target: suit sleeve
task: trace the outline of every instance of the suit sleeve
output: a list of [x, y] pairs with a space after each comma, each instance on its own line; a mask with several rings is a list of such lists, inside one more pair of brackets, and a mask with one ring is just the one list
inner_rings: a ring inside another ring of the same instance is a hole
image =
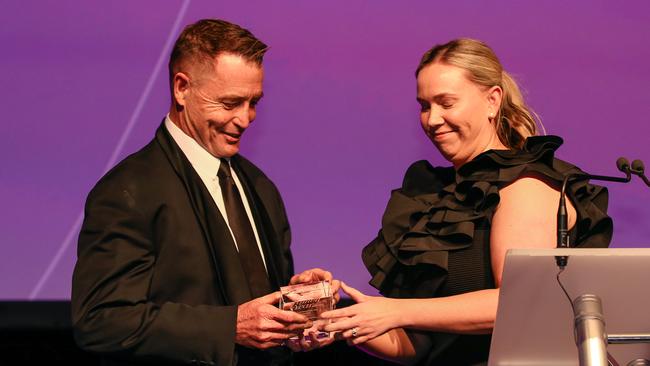
[[85, 211], [85, 218], [78, 241], [78, 257], [73, 277], [72, 294], [72, 318], [75, 338], [79, 346], [88, 351], [101, 353], [110, 357], [146, 363], [163, 363], [167, 362], [218, 365], [231, 365], [233, 361], [237, 308], [233, 306], [217, 306], [209, 305], [195, 306], [179, 303], [167, 302], [160, 304], [152, 302], [149, 297], [150, 285], [156, 263], [156, 245], [152, 217], [146, 217], [138, 209], [133, 187], [128, 184], [105, 184], [100, 183], [88, 196]]

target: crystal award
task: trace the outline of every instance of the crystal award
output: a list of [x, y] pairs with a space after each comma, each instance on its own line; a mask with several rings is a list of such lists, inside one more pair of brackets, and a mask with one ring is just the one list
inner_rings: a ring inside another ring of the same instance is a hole
[[[334, 309], [334, 301], [330, 281], [321, 281], [313, 283], [285, 286], [280, 288], [282, 296], [279, 305], [280, 309], [297, 312], [304, 315], [314, 322], [312, 327], [304, 330], [303, 335], [305, 336], [314, 331], [317, 338], [322, 338], [329, 337], [329, 333], [317, 329], [322, 325], [328, 323], [329, 319], [320, 319], [320, 313]], [[299, 337], [292, 337], [291, 340], [295, 341]]]

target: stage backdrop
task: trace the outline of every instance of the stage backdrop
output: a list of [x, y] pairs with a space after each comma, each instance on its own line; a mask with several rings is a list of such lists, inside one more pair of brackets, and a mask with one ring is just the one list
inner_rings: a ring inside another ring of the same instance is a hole
[[[255, 122], [245, 135], [242, 151], [274, 180], [284, 197], [293, 230], [293, 249], [297, 271], [316, 266], [329, 269], [340, 279], [369, 292], [369, 276], [360, 259], [361, 248], [375, 237], [391, 189], [399, 186], [405, 170], [414, 160], [427, 159], [435, 165], [447, 164], [420, 130], [415, 92], [414, 70], [423, 51], [456, 37], [474, 37], [488, 42], [525, 89], [529, 104], [541, 115], [547, 133], [561, 135], [566, 142], [557, 155], [593, 173], [616, 174], [615, 161], [620, 156], [650, 160], [649, 138], [650, 108], [648, 61], [650, 57], [650, 3], [646, 1], [407, 1], [243, 1], [151, 0], [59, 1], [12, 1], [4, 3], [0, 15], [1, 146], [0, 185], [0, 299], [69, 299], [78, 233], [86, 194], [107, 169], [148, 142], [169, 108], [166, 64], [171, 45], [184, 25], [207, 16], [226, 19], [246, 27], [271, 47], [265, 58], [265, 94]], [[615, 221], [614, 247], [641, 247], [650, 245], [650, 190], [637, 181], [626, 185], [610, 184], [610, 212]]]

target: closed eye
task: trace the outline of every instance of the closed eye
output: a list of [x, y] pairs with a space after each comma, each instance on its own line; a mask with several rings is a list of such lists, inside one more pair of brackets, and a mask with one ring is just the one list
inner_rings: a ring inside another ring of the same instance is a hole
[[225, 109], [230, 110], [235, 108], [241, 103], [225, 103], [225, 102], [221, 104], [223, 105]]
[[[236, 97], [233, 96], [229, 97], [225, 97], [220, 99], [219, 101], [223, 106], [225, 110], [231, 110], [239, 107], [245, 104], [248, 99], [247, 97]], [[249, 106], [254, 108], [258, 104], [261, 99], [263, 95], [258, 95], [260, 96], [255, 96], [250, 99]]]
[[454, 97], [453, 98], [450, 94], [444, 93], [443, 94], [437, 95], [434, 98], [435, 103], [441, 106], [442, 108], [447, 109], [453, 108], [458, 98]]
[[421, 112], [425, 112], [429, 110], [430, 108], [430, 104], [427, 102], [423, 100], [419, 99], [417, 99], [417, 101], [420, 106]]

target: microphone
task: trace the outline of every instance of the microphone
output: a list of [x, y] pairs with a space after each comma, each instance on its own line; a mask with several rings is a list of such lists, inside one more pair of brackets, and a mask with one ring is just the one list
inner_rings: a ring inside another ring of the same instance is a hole
[[639, 176], [643, 180], [646, 185], [650, 187], [650, 180], [645, 176], [644, 171], [644, 164], [641, 160], [637, 159], [634, 160], [631, 165], [627, 159], [621, 156], [616, 162], [618, 170], [623, 172], [627, 174], [628, 172], [635, 175]]
[[650, 180], [645, 176], [644, 171], [644, 165], [642, 161], [638, 159], [637, 159], [632, 162], [631, 169], [632, 174], [634, 174], [638, 176], [643, 180], [646, 185], [650, 187]]
[[[557, 248], [570, 248], [568, 229], [568, 216], [566, 208], [566, 187], [569, 180], [575, 181], [584, 180], [595, 180], [617, 182], [626, 183], [631, 181], [632, 171], [628, 160], [621, 156], [616, 162], [618, 170], [625, 173], [626, 177], [618, 177], [598, 175], [593, 175], [585, 173], [575, 173], [567, 175], [564, 179], [562, 184], [557, 216]], [[560, 269], [564, 269], [568, 261], [568, 256], [555, 256], [556, 264]], [[643, 170], [643, 163], [639, 161], [640, 165], [637, 162], [637, 166]]]
[[579, 365], [589, 365], [608, 366], [607, 349], [606, 351], [607, 338], [601, 300], [598, 296], [591, 294], [584, 294], [573, 300], [575, 341], [578, 348], [579, 360]]
[[626, 173], [629, 171], [630, 171], [630, 165], [628, 160], [624, 157], [619, 157], [616, 162], [616, 165], [619, 171]]

